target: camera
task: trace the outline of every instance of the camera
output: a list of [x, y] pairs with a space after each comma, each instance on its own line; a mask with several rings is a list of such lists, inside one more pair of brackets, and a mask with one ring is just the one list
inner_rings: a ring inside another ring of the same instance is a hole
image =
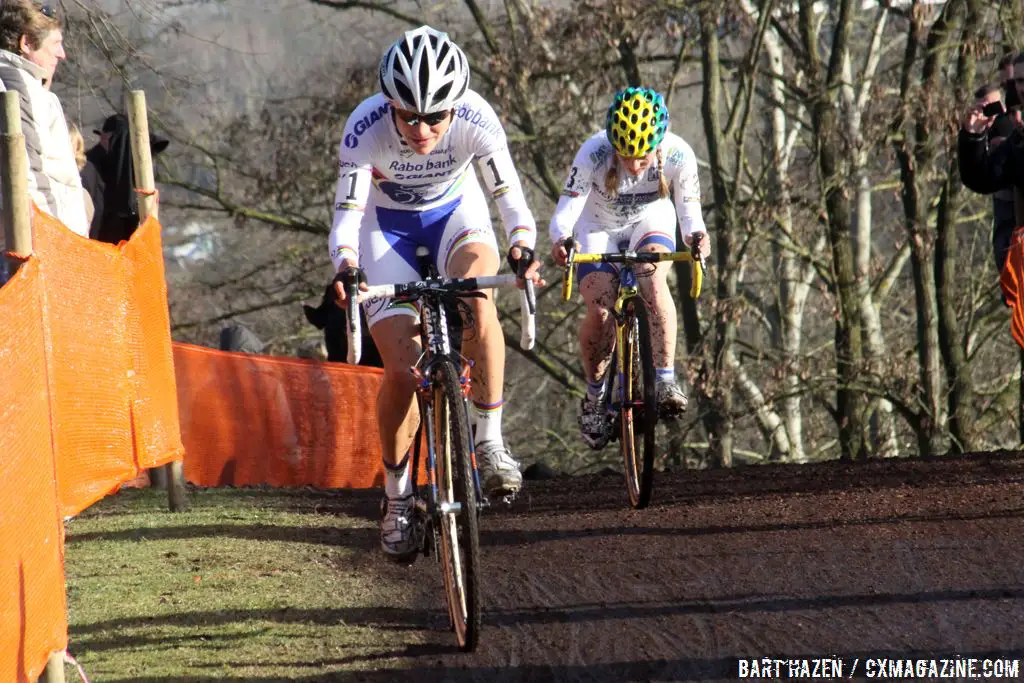
[[1006, 112], [1002, 101], [994, 101], [985, 105], [982, 110], [985, 116], [989, 117], [998, 116]]

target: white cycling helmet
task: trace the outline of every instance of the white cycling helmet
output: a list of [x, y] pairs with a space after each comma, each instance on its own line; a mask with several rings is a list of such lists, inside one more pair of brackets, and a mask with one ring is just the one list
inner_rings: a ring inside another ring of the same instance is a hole
[[382, 94], [400, 108], [423, 114], [429, 114], [454, 108], [468, 88], [470, 74], [467, 60], [460, 48], [444, 33], [424, 25], [414, 30], [410, 30], [387, 50], [380, 64], [379, 77]]

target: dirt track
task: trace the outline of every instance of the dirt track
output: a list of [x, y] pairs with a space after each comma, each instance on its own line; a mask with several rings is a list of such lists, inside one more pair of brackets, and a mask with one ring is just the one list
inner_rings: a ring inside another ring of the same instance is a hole
[[[456, 653], [442, 606], [439, 570], [422, 559], [412, 568], [396, 567], [374, 553], [366, 556], [367, 567], [396, 585], [396, 604], [408, 595], [406, 607], [390, 605], [364, 617], [394, 643], [393, 658], [361, 663], [378, 671], [345, 675], [344, 681], [568, 681], [731, 680], [737, 676], [737, 657], [806, 657], [835, 655], [863, 661], [866, 657], [1024, 657], [1024, 459], [1014, 454], [987, 454], [961, 459], [743, 468], [730, 471], [659, 473], [652, 507], [638, 512], [628, 510], [620, 478], [612, 475], [531, 483], [512, 509], [488, 510], [483, 527], [485, 626], [477, 653]], [[373, 502], [362, 496], [347, 512], [368, 515]]]

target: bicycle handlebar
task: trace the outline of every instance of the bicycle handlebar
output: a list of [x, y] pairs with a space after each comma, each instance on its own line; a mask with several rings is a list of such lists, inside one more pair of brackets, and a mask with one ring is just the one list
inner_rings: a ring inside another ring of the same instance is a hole
[[349, 303], [347, 310], [347, 332], [349, 339], [347, 354], [347, 362], [354, 365], [359, 363], [361, 356], [361, 344], [362, 336], [361, 329], [361, 324], [358, 305], [354, 304], [358, 297], [358, 284], [353, 283], [346, 285], [346, 296]]
[[700, 252], [700, 243], [704, 233], [694, 233], [694, 239], [689, 251], [665, 252], [638, 252], [626, 251], [610, 253], [577, 253], [575, 249], [575, 241], [573, 237], [564, 238], [563, 245], [566, 249], [567, 256], [562, 294], [565, 301], [570, 299], [576, 264], [582, 263], [603, 263], [622, 264], [672, 262], [689, 262], [693, 265], [690, 292], [691, 298], [695, 300], [700, 296], [706, 264]]
[[342, 283], [347, 301], [350, 302], [346, 310], [346, 327], [349, 340], [347, 355], [347, 363], [357, 364], [361, 354], [361, 343], [360, 320], [358, 307], [350, 304], [355, 301], [359, 291], [359, 284], [361, 279], [361, 274], [358, 268], [350, 267], [336, 275], [336, 280]]
[[[510, 285], [515, 286], [518, 278], [514, 275], [506, 274], [502, 275], [450, 279], [434, 278], [404, 283], [371, 286], [365, 291], [358, 291], [354, 294], [349, 293], [349, 301], [361, 303], [378, 298], [402, 298], [408, 300], [418, 299], [425, 293], [464, 293]], [[534, 347], [536, 337], [535, 304], [532, 282], [527, 280], [527, 288], [520, 291], [521, 329], [520, 347], [526, 351]], [[358, 364], [361, 350], [361, 331], [358, 313], [353, 317], [350, 312], [347, 330], [349, 345], [348, 363]], [[357, 307], [350, 304], [349, 309], [354, 311]]]

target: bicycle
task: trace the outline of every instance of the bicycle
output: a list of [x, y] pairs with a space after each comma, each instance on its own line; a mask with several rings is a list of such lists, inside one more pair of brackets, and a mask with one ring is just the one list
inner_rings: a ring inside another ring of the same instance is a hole
[[[699, 297], [706, 265], [700, 253], [700, 243], [704, 233], [695, 233], [690, 250], [679, 252], [637, 252], [622, 248], [616, 253], [577, 253], [575, 238], [569, 237], [562, 241], [567, 253], [562, 293], [563, 301], [570, 301], [576, 265], [582, 263], [605, 263], [619, 265], [617, 297], [613, 309], [616, 330], [611, 363], [605, 374], [605, 391], [606, 413], [612, 423], [610, 436], [615, 439], [617, 430], [623, 459], [627, 492], [632, 508], [641, 509], [649, 505], [653, 484], [654, 446], [658, 415], [655, 368], [651, 346], [647, 307], [639, 293], [635, 264], [653, 264], [668, 261], [690, 261], [692, 269], [690, 296], [695, 300]], [[637, 426], [642, 444], [638, 444]]]
[[[426, 257], [426, 247], [417, 248], [423, 280], [397, 284], [371, 286], [363, 293], [351, 278], [345, 284], [348, 301], [369, 301], [381, 296], [391, 298], [396, 302], [419, 302], [422, 354], [411, 369], [418, 383], [417, 400], [421, 418], [414, 445], [411, 471], [416, 520], [413, 527], [423, 556], [433, 553], [442, 568], [450, 625], [463, 652], [473, 651], [478, 643], [482, 620], [479, 572], [479, 519], [482, 509], [490, 504], [482, 492], [469, 418], [468, 397], [471, 388], [470, 369], [472, 362], [452, 349], [446, 311], [453, 310], [459, 298], [484, 296], [479, 290], [516, 284], [515, 274], [456, 279], [441, 278]], [[535, 297], [531, 281], [521, 293], [522, 327], [521, 348], [533, 349], [535, 337]], [[360, 322], [357, 306], [348, 305], [349, 363], [358, 363], [360, 352]], [[421, 445], [425, 431], [427, 439], [426, 485], [417, 482]], [[520, 262], [522, 276], [528, 258]]]

